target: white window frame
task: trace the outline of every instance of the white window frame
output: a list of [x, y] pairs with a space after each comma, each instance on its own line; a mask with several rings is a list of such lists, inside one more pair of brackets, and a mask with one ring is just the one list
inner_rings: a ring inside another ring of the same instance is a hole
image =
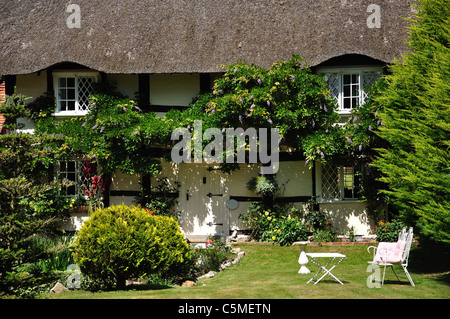
[[338, 85], [338, 95], [333, 97], [337, 99], [338, 108], [337, 112], [342, 115], [349, 115], [354, 107], [350, 108], [344, 108], [344, 74], [358, 74], [358, 89], [359, 93], [356, 97], [359, 99], [359, 103], [356, 107], [364, 104], [367, 94], [364, 86], [363, 79], [364, 73], [377, 73], [380, 78], [382, 74], [382, 67], [378, 66], [363, 66], [365, 67], [357, 66], [351, 67], [325, 67], [318, 69], [318, 74], [322, 75], [327, 77], [332, 74], [339, 76]]
[[[56, 168], [56, 172], [58, 180], [62, 180], [64, 177], [70, 181], [74, 182], [74, 185], [70, 187], [74, 187], [74, 194], [66, 194], [67, 197], [72, 198], [76, 198], [80, 196], [82, 197], [86, 197], [82, 190], [83, 190], [83, 186], [88, 187], [87, 181], [84, 174], [83, 170], [85, 166], [83, 159], [76, 158], [72, 158], [64, 161], [59, 161]], [[67, 166], [69, 162], [74, 164], [74, 171], [68, 169]], [[68, 179], [68, 174], [73, 174], [75, 180]], [[61, 164], [65, 164], [65, 169], [61, 169]]]
[[[58, 71], [53, 73], [53, 80], [55, 96], [56, 106], [54, 116], [83, 116], [87, 114], [89, 110], [81, 110], [79, 102], [79, 97], [80, 95], [78, 82], [79, 78], [86, 77], [93, 77], [95, 82], [98, 82], [99, 78], [99, 73], [91, 71]], [[61, 104], [62, 100], [59, 95], [59, 78], [75, 78], [75, 110], [71, 111], [61, 110]]]
[[[81, 170], [81, 163], [79, 160], [71, 159], [73, 160], [69, 160], [58, 162], [57, 171], [57, 175], [59, 180], [62, 180], [64, 178], [75, 183], [71, 187], [75, 188], [74, 189], [74, 194], [68, 194], [66, 188], [66, 196], [75, 198], [80, 194], [81, 178], [82, 171]], [[68, 169], [68, 163], [73, 163], [74, 167], [73, 171]], [[68, 178], [68, 174], [73, 174], [75, 180]], [[66, 167], [63, 169], [61, 169], [61, 165], [63, 165]]]

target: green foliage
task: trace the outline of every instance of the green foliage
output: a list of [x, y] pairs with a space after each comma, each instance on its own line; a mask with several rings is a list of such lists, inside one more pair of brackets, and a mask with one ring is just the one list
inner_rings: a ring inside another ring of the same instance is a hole
[[164, 276], [184, 271], [184, 267], [190, 258], [190, 250], [180, 230], [177, 222], [171, 218], [163, 216], [155, 216], [137, 207], [128, 207], [124, 205], [95, 210], [90, 219], [86, 221], [79, 233], [74, 245], [74, 258], [84, 274], [92, 278], [96, 278], [106, 286], [114, 284], [118, 288], [124, 288], [126, 279], [130, 278], [147, 276], [151, 274], [157, 274]]
[[324, 211], [310, 209], [305, 215], [304, 221], [305, 225], [309, 231], [313, 233], [313, 238], [312, 236], [314, 242], [333, 242], [338, 241], [336, 230], [334, 228], [331, 221], [327, 215]]
[[[0, 289], [10, 292], [10, 281], [18, 277], [18, 267], [26, 263], [35, 263], [44, 258], [49, 258], [48, 253], [40, 252], [33, 248], [33, 239], [36, 234], [50, 235], [56, 233], [58, 223], [69, 211], [71, 202], [62, 192], [63, 187], [70, 186], [67, 182], [60, 182], [52, 181], [53, 172], [52, 167], [65, 153], [66, 146], [61, 136], [45, 134], [12, 134], [0, 136], [0, 264]], [[29, 278], [28, 282], [33, 282], [35, 278]]]
[[56, 164], [58, 159], [62, 157], [66, 152], [67, 145], [65, 145], [63, 136], [51, 134], [20, 134], [0, 135], [0, 178], [17, 177], [21, 175], [28, 177], [42, 178], [42, 176], [47, 174], [52, 165]]
[[381, 110], [378, 114], [379, 120], [383, 124], [379, 129], [378, 135], [390, 144], [380, 150], [380, 155], [373, 164], [382, 174], [381, 181], [390, 187], [383, 191], [400, 212], [400, 218], [409, 225], [414, 226], [416, 231], [421, 233], [421, 238], [450, 243], [450, 138], [450, 90], [448, 80], [450, 76], [450, 49], [449, 45], [450, 25], [450, 8], [445, 0], [422, 0], [418, 6], [418, 12], [409, 29], [409, 44], [411, 51], [403, 57], [403, 62], [397, 62], [391, 67], [392, 74], [385, 78], [387, 86], [375, 100]]
[[255, 191], [255, 193], [264, 196], [272, 196], [276, 194], [276, 193], [279, 189], [278, 185], [275, 179], [272, 175], [267, 176], [263, 175], [264, 176], [259, 176], [251, 179], [247, 184], [247, 188], [250, 190]]
[[25, 178], [15, 178], [0, 181], [0, 237], [2, 240], [0, 242], [0, 290], [6, 289], [7, 281], [7, 274], [15, 271], [16, 267], [26, 263], [34, 263], [44, 258], [48, 258], [48, 255], [36, 250], [33, 245], [33, 237], [37, 234], [52, 234], [57, 232], [58, 223], [70, 209], [70, 200], [60, 193], [60, 183], [38, 184], [29, 181]]
[[30, 272], [43, 271], [41, 272], [58, 271], [66, 271], [69, 265], [74, 263], [71, 247], [73, 242], [73, 236], [57, 236], [53, 237], [38, 235], [33, 237], [31, 241], [32, 243], [30, 249], [45, 254], [48, 258], [43, 258], [37, 262], [26, 265], [25, 268]]
[[[303, 59], [295, 55], [289, 60], [275, 63], [268, 69], [240, 62], [224, 67], [226, 73], [221, 77], [216, 79], [212, 93], [199, 95], [193, 102], [188, 109], [182, 112], [174, 111], [166, 116], [166, 123], [192, 128], [195, 120], [202, 120], [202, 129], [215, 128], [278, 128], [280, 133], [280, 145], [292, 147], [306, 156], [309, 161], [316, 159], [322, 161], [326, 160], [325, 155], [331, 156], [341, 152], [342, 137], [341, 128], [332, 125], [338, 120], [339, 116], [335, 111], [336, 107], [335, 101], [331, 98], [327, 84], [322, 77], [312, 73]], [[232, 164], [222, 164], [222, 170], [227, 171], [235, 169]]]
[[336, 232], [331, 228], [329, 229], [319, 229], [314, 231], [313, 234], [313, 241], [321, 243], [322, 242], [336, 242], [337, 240]]
[[143, 113], [133, 100], [100, 94], [91, 96], [90, 100], [91, 104], [89, 113], [83, 118], [74, 118], [62, 121], [48, 120], [40, 121], [36, 128], [37, 132], [51, 132], [64, 134], [71, 149], [71, 153], [82, 158], [86, 158], [101, 165], [103, 173], [111, 174], [119, 169], [125, 173], [134, 174], [132, 173], [152, 174], [158, 171], [159, 163], [153, 155], [153, 148], [157, 145], [168, 145], [170, 140], [171, 129], [155, 113]]
[[179, 190], [180, 184], [177, 182], [175, 186], [171, 186], [167, 178], [162, 178], [157, 180], [157, 186], [152, 185], [150, 193], [143, 191], [141, 193], [142, 195], [138, 197], [136, 201], [139, 206], [157, 215], [167, 216], [178, 220], [180, 212], [175, 209], [175, 207], [178, 202]]
[[[298, 211], [294, 209], [288, 210], [286, 214], [280, 213], [280, 210], [272, 211], [263, 204], [258, 202], [253, 202], [245, 212], [243, 216], [243, 223], [252, 230], [251, 237], [254, 239], [262, 241], [278, 243], [281, 245], [289, 245], [296, 241], [306, 240], [307, 238], [306, 230], [302, 222]], [[292, 214], [287, 213], [292, 212]]]
[[305, 224], [308, 228], [311, 231], [323, 229], [327, 223], [327, 218], [326, 214], [322, 211], [318, 210], [311, 210], [306, 213], [305, 218]]
[[391, 220], [393, 221], [389, 222], [380, 221], [376, 230], [376, 234], [377, 236], [376, 240], [379, 242], [397, 242], [400, 233], [402, 229], [406, 225], [402, 222], [397, 220]]
[[6, 95], [5, 98], [0, 100], [0, 114], [2, 114], [5, 119], [5, 123], [2, 125], [6, 128], [11, 129], [22, 128], [17, 126], [16, 119], [23, 117], [29, 117], [31, 114], [29, 109], [27, 106], [26, 101], [31, 98], [25, 96], [21, 94], [15, 94], [15, 92], [12, 96]]
[[192, 248], [193, 257], [192, 259], [193, 263], [190, 269], [190, 273], [192, 277], [197, 277], [210, 271], [220, 271], [220, 266], [225, 262], [231, 258], [231, 251], [230, 247], [226, 245], [224, 241], [220, 240], [214, 240], [210, 239], [206, 244], [206, 247], [196, 247]]
[[[145, 113], [141, 111], [134, 100], [102, 93], [92, 95], [90, 110], [86, 117], [59, 121], [41, 117], [36, 126], [36, 132], [62, 133], [66, 137], [71, 153], [79, 157], [85, 157], [100, 164], [104, 172], [110, 174], [119, 169], [126, 173], [154, 174], [160, 170], [159, 162], [155, 159], [161, 155], [154, 152], [155, 147], [166, 147], [172, 145], [171, 134], [176, 127], [184, 127], [193, 128], [195, 120], [201, 120], [203, 130], [210, 128], [278, 128], [280, 132], [280, 144], [291, 147], [304, 154], [309, 163], [314, 160], [325, 161], [329, 158], [346, 150], [344, 134], [339, 126], [334, 125], [339, 118], [334, 99], [330, 96], [328, 86], [323, 78], [312, 73], [304, 60], [294, 55], [290, 60], [275, 63], [268, 69], [240, 62], [224, 67], [226, 74], [215, 80], [213, 93], [199, 94], [185, 111], [171, 110], [162, 119], [153, 113]], [[224, 173], [236, 169], [236, 164], [221, 164]]]

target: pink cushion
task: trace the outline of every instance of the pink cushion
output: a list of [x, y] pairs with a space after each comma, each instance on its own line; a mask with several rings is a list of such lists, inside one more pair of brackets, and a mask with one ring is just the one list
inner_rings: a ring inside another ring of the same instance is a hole
[[395, 243], [384, 242], [380, 242], [377, 249], [377, 252], [374, 258], [374, 262], [382, 264], [387, 263], [397, 264], [402, 262], [402, 255], [406, 245], [405, 241], [399, 241]]

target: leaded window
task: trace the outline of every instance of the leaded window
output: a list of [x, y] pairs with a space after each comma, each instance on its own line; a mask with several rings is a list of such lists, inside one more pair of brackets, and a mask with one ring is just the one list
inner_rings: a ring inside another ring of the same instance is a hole
[[97, 74], [91, 72], [89, 73], [58, 73], [54, 75], [57, 108], [56, 113], [58, 115], [84, 115], [88, 113], [89, 109], [89, 97], [93, 91], [95, 82], [97, 82]]
[[324, 74], [329, 86], [331, 96], [336, 99], [338, 106], [338, 112], [343, 113], [350, 113], [352, 109], [362, 105], [367, 97], [367, 89], [379, 79], [381, 75], [381, 70], [378, 68], [373, 68], [361, 69], [349, 68], [348, 70], [344, 69], [330, 69], [321, 71], [320, 73]]
[[338, 166], [331, 164], [322, 165], [321, 178], [321, 198], [324, 200], [334, 200], [355, 199], [359, 197], [359, 190], [358, 188], [360, 172], [351, 166]]

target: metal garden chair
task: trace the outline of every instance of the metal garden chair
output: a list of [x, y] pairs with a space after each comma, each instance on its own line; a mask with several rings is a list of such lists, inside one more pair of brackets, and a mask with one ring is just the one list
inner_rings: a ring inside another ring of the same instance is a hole
[[394, 270], [393, 265], [401, 265], [409, 281], [413, 287], [415, 287], [414, 283], [407, 269], [409, 255], [413, 237], [413, 230], [412, 226], [407, 232], [405, 226], [399, 234], [398, 242], [380, 242], [378, 247], [373, 246], [369, 246], [367, 250], [370, 254], [370, 249], [373, 249], [373, 253], [374, 257], [372, 261], [369, 261], [369, 264], [372, 264], [372, 275], [374, 271], [374, 265], [384, 266], [382, 285], [384, 284], [384, 281], [386, 269], [387, 266], [390, 266], [398, 280], [400, 280]]

